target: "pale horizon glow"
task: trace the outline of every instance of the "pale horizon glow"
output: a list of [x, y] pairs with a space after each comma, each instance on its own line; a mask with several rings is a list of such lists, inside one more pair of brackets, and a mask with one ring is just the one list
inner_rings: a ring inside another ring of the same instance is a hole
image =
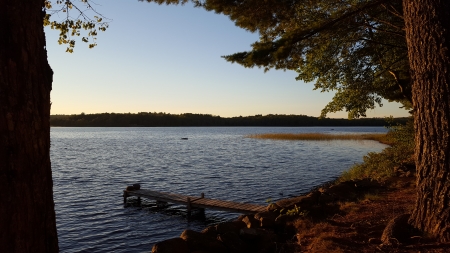
[[[331, 100], [333, 94], [313, 91], [314, 85], [295, 80], [296, 73], [292, 71], [279, 71], [271, 70], [266, 73], [261, 69], [249, 69], [225, 61], [221, 56], [251, 49], [250, 45], [257, 40], [258, 36], [235, 26], [226, 16], [216, 14], [187, 5], [183, 6], [169, 6], [135, 1], [113, 0], [96, 0], [96, 10], [112, 20], [109, 29], [105, 32], [99, 32], [97, 47], [89, 50], [85, 43], [78, 40], [73, 54], [65, 53], [66, 46], [57, 44], [58, 32], [45, 27], [49, 63], [54, 71], [51, 114], [113, 113], [163, 112], [172, 114], [193, 113], [217, 115], [223, 117], [245, 116], [275, 114], [319, 116], [323, 107]], [[399, 108], [401, 104], [384, 102], [384, 106], [367, 112], [367, 117], [383, 117], [387, 116], [402, 117], [410, 116], [407, 111]], [[346, 111], [327, 115], [331, 118], [347, 118]]]

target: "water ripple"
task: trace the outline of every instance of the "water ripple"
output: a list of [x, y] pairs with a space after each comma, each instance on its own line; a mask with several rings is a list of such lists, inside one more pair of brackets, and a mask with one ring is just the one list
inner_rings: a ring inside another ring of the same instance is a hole
[[[244, 135], [271, 132], [327, 132], [330, 128], [198, 128], [51, 128], [51, 152], [58, 235], [61, 252], [149, 252], [153, 244], [162, 240], [179, 236], [184, 229], [202, 230], [206, 225], [236, 218], [238, 214], [206, 210], [206, 218], [202, 220], [187, 220], [185, 207], [170, 204], [167, 208], [158, 207], [154, 202], [143, 200], [141, 207], [134, 206], [137, 202], [130, 198], [130, 207], [123, 208], [122, 191], [126, 186], [140, 181], [142, 188], [193, 195], [199, 195], [203, 192], [207, 197], [265, 205], [268, 198], [275, 200], [288, 196], [298, 195], [317, 185], [332, 179], [353, 164], [362, 160], [362, 156], [368, 152], [381, 150], [384, 146], [372, 141], [293, 142], [247, 139]], [[335, 128], [335, 133], [352, 132], [385, 132], [384, 128], [353, 128]], [[188, 135], [189, 140], [180, 140]]]

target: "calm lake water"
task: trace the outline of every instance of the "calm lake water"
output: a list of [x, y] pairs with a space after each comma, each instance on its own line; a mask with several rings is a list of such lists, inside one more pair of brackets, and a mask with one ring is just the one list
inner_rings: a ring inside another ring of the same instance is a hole
[[353, 164], [362, 161], [362, 157], [369, 152], [382, 150], [385, 146], [373, 141], [277, 141], [245, 138], [248, 134], [271, 133], [327, 132], [332, 133], [360, 133], [387, 132], [383, 127], [326, 127], [180, 127], [176, 128], [51, 128], [51, 151], [56, 215], [60, 252], [150, 252], [153, 244], [159, 241], [179, 236], [184, 229], [201, 230], [211, 224], [236, 218], [238, 214], [206, 210], [205, 219], [187, 220], [185, 208], [175, 205], [160, 209], [151, 201], [144, 201], [140, 207], [130, 199], [131, 205], [124, 208], [122, 194], [126, 186], [138, 182], [142, 188], [168, 192], [198, 195], [203, 192], [206, 197], [265, 205], [268, 199], [275, 201], [281, 198], [298, 195], [307, 191], [313, 187], [333, 179]]

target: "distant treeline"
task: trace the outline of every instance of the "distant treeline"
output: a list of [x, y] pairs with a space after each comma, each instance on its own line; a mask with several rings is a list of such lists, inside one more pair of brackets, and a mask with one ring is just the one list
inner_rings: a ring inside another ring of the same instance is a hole
[[[304, 115], [275, 115], [271, 114], [263, 116], [259, 115], [242, 117], [242, 116], [237, 117], [225, 118], [208, 114], [191, 114], [193, 113], [177, 114], [141, 112], [136, 114], [128, 113], [108, 113], [92, 114], [66, 115], [51, 115], [50, 120], [51, 126], [72, 127], [163, 127], [186, 126], [383, 126], [387, 125], [385, 118], [368, 118], [348, 120], [349, 119], [332, 119], [328, 118], [322, 119]], [[405, 123], [408, 118], [397, 118], [393, 121], [400, 123]]]

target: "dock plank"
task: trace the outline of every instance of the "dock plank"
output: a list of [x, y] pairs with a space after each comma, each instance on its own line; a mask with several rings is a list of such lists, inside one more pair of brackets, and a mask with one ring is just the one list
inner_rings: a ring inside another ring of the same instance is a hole
[[254, 204], [244, 203], [214, 199], [207, 198], [203, 198], [196, 196], [191, 196], [174, 193], [161, 192], [145, 189], [141, 189], [139, 190], [125, 190], [124, 195], [125, 201], [127, 197], [132, 196], [140, 197], [160, 201], [167, 202], [185, 205], [188, 205], [188, 198], [190, 198], [190, 203], [192, 208], [199, 208], [226, 211], [246, 213], [254, 213], [266, 211], [266, 207], [264, 206]]

